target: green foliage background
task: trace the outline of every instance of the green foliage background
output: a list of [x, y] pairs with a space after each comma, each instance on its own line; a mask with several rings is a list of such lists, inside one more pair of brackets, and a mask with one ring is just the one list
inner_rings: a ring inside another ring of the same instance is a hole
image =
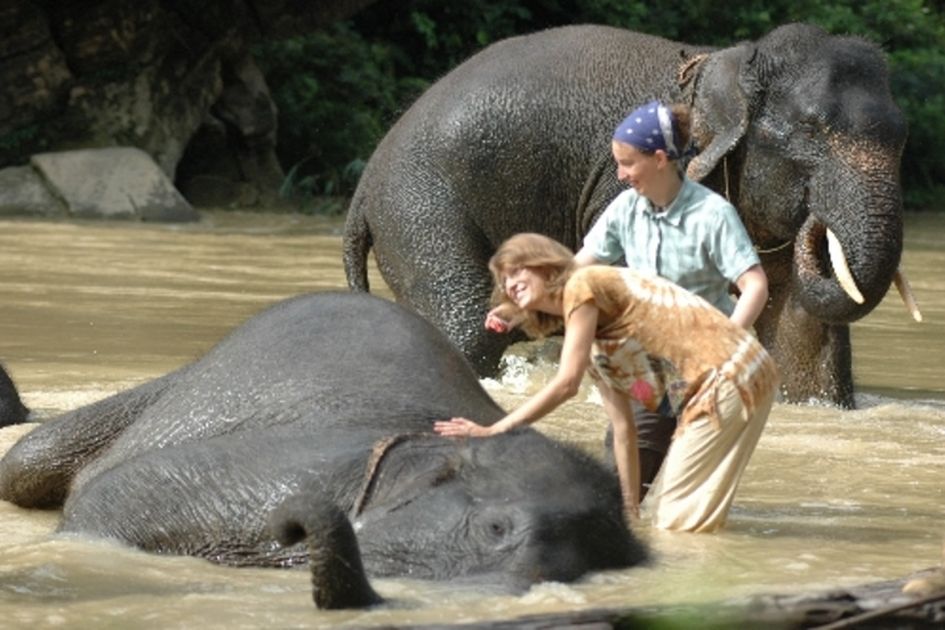
[[945, 189], [945, 9], [941, 0], [736, 0], [721, 4], [712, 0], [472, 0], [454, 3], [441, 0], [408, 0], [395, 3], [380, 0], [353, 19], [303, 37], [261, 45], [256, 52], [280, 110], [280, 159], [290, 174], [287, 186], [309, 195], [349, 195], [353, 190], [366, 160], [387, 129], [426, 87], [473, 53], [499, 39], [563, 24], [586, 23], [608, 24], [693, 43], [724, 47], [745, 39], [755, 39], [783, 23], [799, 21], [817, 24], [834, 34], [860, 34], [882, 45], [890, 62], [893, 94], [909, 121], [910, 134], [903, 160], [902, 176], [907, 209], [942, 208]]

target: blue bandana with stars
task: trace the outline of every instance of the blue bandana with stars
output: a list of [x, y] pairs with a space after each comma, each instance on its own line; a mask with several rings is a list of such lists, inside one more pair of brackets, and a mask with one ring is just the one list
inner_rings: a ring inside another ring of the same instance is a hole
[[614, 133], [613, 140], [631, 145], [641, 150], [648, 152], [663, 150], [671, 161], [681, 158], [682, 149], [679, 145], [678, 136], [674, 131], [672, 112], [658, 101], [654, 100], [636, 109], [619, 124]]

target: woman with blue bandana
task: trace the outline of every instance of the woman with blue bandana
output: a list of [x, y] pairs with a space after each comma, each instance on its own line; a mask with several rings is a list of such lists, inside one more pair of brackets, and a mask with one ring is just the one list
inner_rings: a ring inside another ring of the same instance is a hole
[[[631, 187], [617, 196], [605, 210], [587, 235], [575, 259], [578, 265], [613, 263], [623, 258], [629, 268], [666, 278], [702, 297], [744, 328], [750, 328], [762, 311], [768, 297], [767, 279], [752, 243], [735, 209], [726, 199], [704, 186], [685, 177], [680, 161], [689, 142], [689, 110], [682, 105], [671, 109], [655, 100], [636, 109], [619, 124], [612, 137], [612, 152], [617, 165], [617, 178]], [[667, 398], [656, 413], [639, 407], [634, 410], [640, 448], [642, 481], [646, 485], [653, 480], [667, 451], [676, 426], [674, 406]], [[730, 289], [734, 285], [738, 290], [739, 298], [734, 302]]]
[[[768, 299], [767, 279], [751, 241], [735, 209], [725, 198], [686, 177], [680, 163], [689, 142], [689, 110], [684, 106], [667, 107], [656, 100], [637, 108], [618, 125], [612, 137], [612, 151], [617, 167], [617, 179], [630, 186], [610, 203], [585, 238], [583, 246], [574, 259], [577, 266], [612, 264], [622, 259], [634, 270], [663, 277], [707, 300], [743, 328], [751, 328]], [[682, 401], [674, 400], [672, 366], [655, 366], [657, 370], [665, 367], [669, 373], [660, 375], [670, 392], [655, 411], [636, 403], [633, 408], [640, 455], [641, 499], [659, 470], [676, 429], [676, 414]], [[517, 324], [516, 317], [505, 317], [501, 306], [488, 314], [486, 328], [502, 333]], [[730, 289], [737, 286], [738, 299], [733, 301]]]

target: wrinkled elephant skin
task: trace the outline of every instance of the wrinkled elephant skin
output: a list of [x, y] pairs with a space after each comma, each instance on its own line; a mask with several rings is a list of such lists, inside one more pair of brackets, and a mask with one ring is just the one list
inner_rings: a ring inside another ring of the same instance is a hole
[[[620, 192], [610, 151], [611, 132], [633, 107], [653, 98], [693, 105], [693, 135], [700, 152], [688, 165], [688, 175], [727, 196], [738, 209], [769, 276], [771, 301], [755, 328], [784, 374], [782, 392], [787, 401], [824, 400], [848, 407], [853, 404], [848, 324], [872, 310], [885, 294], [898, 267], [902, 246], [900, 158], [906, 135], [905, 120], [889, 94], [887, 65], [879, 48], [859, 38], [832, 36], [813, 26], [790, 23], [761, 38], [718, 51], [604, 26], [568, 26], [501, 41], [476, 54], [433, 85], [392, 127], [368, 163], [349, 209], [343, 247], [349, 287], [367, 291], [366, 257], [372, 247], [381, 273], [398, 300], [412, 307], [449, 335], [482, 374], [493, 374], [506, 346], [521, 337], [491, 333], [482, 328], [491, 288], [486, 262], [499, 243], [516, 232], [531, 231], [547, 234], [575, 249], [606, 205]], [[846, 275], [846, 292], [837, 280]]]
[[[632, 566], [646, 556], [623, 522], [618, 484], [613, 473], [595, 460], [529, 429], [489, 439], [459, 441], [432, 434], [432, 421], [461, 414], [491, 424], [505, 414], [483, 390], [471, 366], [444, 335], [419, 316], [391, 302], [359, 293], [320, 293], [287, 299], [249, 320], [199, 360], [172, 373], [42, 424], [15, 444], [0, 463], [0, 497], [26, 507], [56, 507], [64, 501], [60, 530], [113, 539], [153, 552], [192, 555], [231, 565], [288, 566], [311, 561], [317, 602], [324, 607], [362, 606], [377, 601], [365, 575], [444, 579], [473, 575], [519, 587], [541, 580], [575, 580], [589, 571]], [[346, 566], [354, 575], [331, 569]]]

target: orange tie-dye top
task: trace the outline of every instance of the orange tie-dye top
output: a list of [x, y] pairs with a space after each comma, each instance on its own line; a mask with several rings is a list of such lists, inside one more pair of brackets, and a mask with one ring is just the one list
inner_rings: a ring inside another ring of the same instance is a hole
[[[662, 364], [669, 363], [681, 382], [680, 401], [680, 427], [704, 414], [718, 424], [717, 388], [722, 379], [730, 380], [739, 391], [746, 413], [752, 413], [761, 400], [773, 395], [779, 380], [778, 371], [769, 354], [752, 334], [731, 321], [721, 312], [702, 298], [663, 278], [642, 274], [628, 268], [605, 266], [590, 266], [576, 270], [565, 287], [563, 297], [565, 324], [575, 308], [590, 301], [600, 309], [594, 353], [603, 348], [610, 358], [626, 364], [623, 369], [630, 378], [624, 381], [628, 394], [647, 403], [662, 397], [662, 391], [651, 391], [654, 379], [631, 376], [647, 373], [647, 366], [641, 365], [640, 358], [659, 359]], [[667, 386], [658, 366], [654, 366], [658, 375], [658, 386]]]

